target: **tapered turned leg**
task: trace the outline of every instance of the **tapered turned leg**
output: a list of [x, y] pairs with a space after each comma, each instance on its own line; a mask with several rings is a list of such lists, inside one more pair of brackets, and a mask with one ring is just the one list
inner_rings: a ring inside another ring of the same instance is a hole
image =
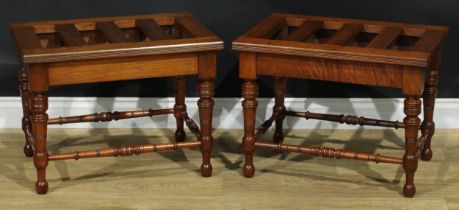
[[256, 109], [258, 105], [256, 98], [258, 95], [258, 86], [254, 80], [248, 80], [243, 83], [242, 88], [242, 95], [244, 99], [242, 103], [243, 108], [244, 122], [244, 126], [243, 147], [245, 154], [245, 161], [243, 171], [244, 176], [249, 178], [254, 176], [255, 168], [253, 162], [253, 155], [255, 148], [255, 140], [256, 142], [255, 132]]
[[198, 86], [198, 95], [200, 99], [198, 101], [199, 113], [201, 129], [200, 137], [202, 154], [203, 162], [201, 166], [201, 172], [202, 176], [207, 177], [211, 176], [212, 172], [212, 166], [210, 162], [211, 152], [213, 141], [211, 134], [212, 130], [212, 119], [214, 102], [212, 98], [214, 94], [214, 85], [212, 81], [207, 79], [200, 79]]
[[34, 158], [34, 164], [37, 170], [37, 174], [36, 191], [39, 194], [46, 194], [48, 188], [48, 184], [46, 180], [46, 168], [48, 164], [48, 156], [46, 147], [47, 131], [47, 124], [48, 116], [46, 112], [48, 108], [48, 98], [45, 92], [31, 92], [31, 101], [32, 115], [31, 117], [32, 131], [34, 142], [35, 149]]
[[432, 156], [431, 143], [432, 136], [434, 135], [435, 129], [435, 124], [433, 120], [434, 109], [436, 97], [438, 90], [437, 86], [438, 84], [438, 71], [434, 70], [428, 71], [428, 73], [425, 85], [425, 88], [423, 96], [424, 114], [424, 119], [421, 126], [422, 137], [420, 138], [426, 140], [422, 151], [421, 152], [421, 159], [427, 161], [431, 160]]
[[175, 134], [175, 139], [177, 142], [181, 142], [185, 141], [186, 135], [185, 131], [184, 130], [184, 119], [183, 119], [181, 114], [186, 111], [185, 99], [186, 85], [186, 78], [181, 76], [182, 77], [176, 77], [175, 80], [175, 100], [174, 111], [174, 115], [176, 119], [176, 124], [177, 126]]
[[283, 122], [285, 118], [285, 112], [286, 108], [284, 104], [285, 95], [286, 83], [286, 78], [279, 77], [275, 77], [274, 80], [275, 103], [275, 105], [273, 109], [273, 113], [277, 113], [277, 117], [275, 121], [275, 131], [273, 135], [273, 139], [275, 143], [282, 143], [284, 138], [283, 129]]
[[21, 66], [19, 70], [19, 79], [20, 93], [22, 102], [23, 112], [22, 125], [22, 129], [25, 135], [25, 140], [24, 153], [26, 157], [32, 157], [33, 155], [33, 147], [32, 142], [33, 142], [30, 119], [30, 113], [31, 115], [30, 106], [30, 102], [28, 80], [28, 76], [26, 70], [24, 66]]
[[414, 175], [417, 168], [418, 163], [417, 148], [417, 143], [418, 133], [420, 125], [420, 118], [418, 117], [421, 111], [421, 101], [418, 96], [406, 96], [404, 104], [404, 112], [406, 116], [404, 120], [405, 128], [405, 154], [403, 158], [403, 167], [405, 171], [406, 177], [406, 182], [404, 186], [403, 192], [406, 197], [413, 197], [416, 191], [414, 183]]

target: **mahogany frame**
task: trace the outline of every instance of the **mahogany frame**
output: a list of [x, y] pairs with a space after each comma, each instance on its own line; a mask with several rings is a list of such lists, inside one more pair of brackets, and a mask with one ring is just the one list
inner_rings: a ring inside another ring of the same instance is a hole
[[[11, 24], [11, 31], [18, 47], [20, 60], [19, 79], [23, 110], [22, 126], [26, 140], [23, 153], [28, 157], [33, 157], [37, 172], [36, 193], [46, 195], [48, 188], [46, 177], [46, 168], [49, 161], [114, 156], [126, 156], [146, 153], [200, 147], [202, 154], [201, 174], [205, 177], [211, 176], [212, 168], [210, 161], [212, 141], [211, 137], [214, 87], [213, 80], [216, 75], [216, 51], [223, 49], [223, 42], [189, 13], [166, 13], [150, 15], [84, 19], [28, 22]], [[93, 83], [159, 77], [173, 77], [175, 81], [175, 106], [169, 109], [95, 113], [88, 115], [52, 118], [47, 118], [48, 100], [47, 92], [50, 87], [73, 84]], [[151, 117], [173, 113], [177, 123], [174, 143], [164, 144], [130, 145], [86, 151], [77, 151], [69, 153], [48, 154], [46, 145], [47, 141], [47, 125], [89, 122], [103, 122], [142, 117]], [[197, 76], [199, 80], [197, 87], [200, 127], [188, 116], [185, 102], [186, 76]], [[198, 142], [185, 142], [184, 123], [197, 138]]]
[[[242, 87], [244, 122], [244, 130], [243, 145], [245, 156], [243, 171], [245, 177], [252, 177], [255, 171], [253, 156], [255, 148], [261, 148], [301, 153], [331, 158], [341, 158], [398, 164], [402, 164], [406, 174], [406, 182], [403, 190], [405, 197], [413, 197], [415, 193], [414, 176], [418, 163], [418, 156], [427, 161], [433, 157], [430, 144], [435, 128], [433, 117], [435, 98], [438, 91], [438, 66], [440, 62], [442, 44], [446, 38], [449, 28], [441, 26], [432, 26], [338, 18], [309, 16], [280, 13], [273, 13], [233, 42], [233, 49], [240, 52], [240, 68], [239, 77], [244, 81]], [[287, 111], [284, 103], [286, 83], [286, 78], [295, 78], [339, 82], [373, 86], [399, 88], [406, 97], [404, 110], [406, 117], [403, 122], [373, 119], [357, 116], [324, 114], [305, 112]], [[283, 121], [287, 116], [323, 120], [361, 126], [368, 125], [405, 129], [405, 154], [402, 158], [346, 151], [338, 149], [288, 145], [282, 143], [284, 136], [282, 129]], [[275, 103], [272, 116], [257, 129], [254, 127], [257, 107], [258, 86], [256, 82], [258, 75], [274, 77]], [[275, 130], [272, 143], [257, 141], [271, 126], [275, 122]], [[418, 116], [421, 112], [421, 100], [422, 94], [424, 99], [424, 119], [422, 123]], [[326, 34], [332, 31], [329, 37], [319, 37], [321, 33]], [[362, 37], [368, 41], [360, 43], [356, 40]], [[418, 138], [418, 130], [423, 134]]]

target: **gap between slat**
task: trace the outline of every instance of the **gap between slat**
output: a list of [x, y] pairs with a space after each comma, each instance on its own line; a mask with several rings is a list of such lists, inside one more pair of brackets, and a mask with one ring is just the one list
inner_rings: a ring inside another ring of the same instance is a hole
[[305, 21], [303, 24], [292, 32], [290, 34], [286, 39], [286, 40], [295, 41], [304, 41], [313, 34], [319, 30], [320, 30], [323, 25], [323, 22], [319, 21]]
[[261, 38], [265, 39], [269, 39], [271, 38], [277, 33], [285, 26], [286, 26], [286, 22], [285, 18], [277, 17], [270, 17], [264, 20], [254, 28], [245, 35], [247, 36]]
[[130, 41], [118, 26], [113, 22], [97, 22], [96, 25], [96, 30], [100, 31], [106, 37], [109, 42], [115, 43], [128, 42]]
[[142, 20], [136, 20], [136, 27], [140, 29], [138, 30], [141, 30], [143, 34], [151, 40], [162, 40], [171, 39], [171, 38], [155, 21], [148, 19], [144, 19]]
[[200, 37], [213, 36], [213, 33], [211, 32], [203, 25], [193, 17], [192, 16], [188, 16], [186, 17], [179, 17], [175, 19], [175, 21], [176, 27], [180, 28], [182, 33], [187, 37]]

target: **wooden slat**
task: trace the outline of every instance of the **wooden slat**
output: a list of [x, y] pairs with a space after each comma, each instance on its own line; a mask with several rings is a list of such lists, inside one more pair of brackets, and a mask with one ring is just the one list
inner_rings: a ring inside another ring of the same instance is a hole
[[211, 32], [202, 24], [193, 17], [191, 16], [187, 16], [185, 17], [179, 17], [175, 19], [176, 26], [178, 26], [182, 31], [183, 34], [184, 32], [187, 36], [196, 37], [200, 37], [213, 36], [215, 35]]
[[395, 27], [386, 27], [366, 46], [369, 48], [376, 48], [385, 49], [389, 47], [401, 34], [403, 30], [401, 29], [403, 28]]
[[147, 37], [151, 40], [160, 40], [171, 39], [171, 37], [154, 21], [150, 19], [145, 19], [141, 20], [136, 20], [136, 27], [140, 29], [144, 34]]
[[286, 39], [286, 40], [295, 41], [303, 41], [305, 40], [314, 33], [318, 31], [323, 26], [323, 22], [317, 21], [305, 21], [302, 25], [291, 33], [290, 34]]
[[283, 28], [286, 24], [285, 18], [277, 17], [268, 17], [256, 26], [251, 30], [244, 35], [250, 37], [265, 38], [270, 38], [273, 36]]
[[433, 53], [436, 49], [441, 44], [443, 40], [446, 36], [446, 33], [442, 31], [432, 30], [426, 30], [426, 31], [422, 36], [417, 42], [414, 47], [414, 50], [417, 51], [425, 52], [429, 53]]
[[326, 41], [327, 44], [344, 45], [357, 36], [359, 32], [363, 29], [363, 25], [359, 24], [345, 24], [341, 29], [334, 34], [331, 38]]
[[81, 34], [76, 28], [73, 24], [67, 24], [63, 25], [56, 25], [55, 28], [56, 32], [60, 34], [65, 45], [70, 46], [82, 46], [86, 44]]
[[75, 24], [76, 28], [82, 31], [96, 30], [96, 22], [102, 22], [113, 21], [121, 28], [135, 28], [135, 19], [154, 19], [158, 24], [163, 25], [173, 25], [175, 17], [190, 16], [192, 14], [185, 12], [181, 12], [177, 13], [163, 13], [146, 15], [136, 16], [121, 16], [113, 17], [91, 18], [77, 19], [59, 20], [37, 21], [18, 23], [12, 23], [11, 26], [14, 27], [25, 27], [29, 26], [34, 27], [36, 33], [55, 33], [55, 25], [62, 24]]
[[121, 30], [121, 29], [117, 27], [117, 25], [113, 22], [97, 22], [96, 25], [96, 29], [104, 34], [108, 41], [114, 43], [128, 42], [129, 41], [125, 35]]
[[42, 48], [42, 46], [39, 39], [34, 30], [33, 27], [20, 27], [16, 28], [12, 28], [12, 31], [15, 37], [17, 44], [20, 49], [33, 49]]
[[363, 32], [373, 33], [377, 33], [381, 31], [385, 27], [396, 27], [403, 28], [403, 36], [421, 36], [426, 29], [431, 30], [435, 30], [447, 32], [449, 31], [448, 27], [440, 26], [424, 25], [392, 22], [374, 21], [370, 20], [352, 19], [346, 18], [326, 17], [314, 16], [300, 15], [281, 13], [275, 13], [271, 16], [277, 17], [281, 17], [286, 18], [287, 22], [289, 26], [298, 27], [306, 20], [313, 20], [320, 21], [324, 22], [324, 28], [332, 30], [338, 30], [341, 28], [343, 23], [351, 23], [364, 25]]
[[[142, 16], [115, 17], [69, 20], [47, 21], [20, 23], [16, 23], [10, 24], [10, 28], [15, 40], [17, 40], [21, 61], [25, 63], [45, 63], [74, 60], [95, 59], [132, 56], [155, 55], [173, 53], [200, 52], [219, 50], [223, 48], [223, 44], [221, 40], [206, 29], [196, 30], [190, 30], [211, 36], [177, 39], [179, 38], [171, 35], [171, 39], [163, 40], [158, 39], [146, 42], [139, 41], [140, 29], [136, 28], [136, 20], [143, 20], [148, 19], [153, 21], [162, 28], [168, 35], [170, 28], [172, 33], [178, 31], [174, 29], [175, 20], [181, 17], [191, 17], [191, 13], [169, 13], [167, 14], [158, 14]], [[86, 44], [84, 47], [65, 47], [60, 36], [56, 31], [56, 25], [65, 25], [72, 23], [81, 34]], [[25, 38], [22, 32], [24, 27], [28, 27], [27, 29], [31, 35], [31, 39]], [[188, 28], [199, 27], [203, 25], [193, 23], [193, 18]], [[57, 45], [53, 45], [52, 40], [56, 40]], [[29, 40], [35, 40], [35, 46], [33, 41], [27, 44]], [[110, 41], [113, 43], [104, 44]]]

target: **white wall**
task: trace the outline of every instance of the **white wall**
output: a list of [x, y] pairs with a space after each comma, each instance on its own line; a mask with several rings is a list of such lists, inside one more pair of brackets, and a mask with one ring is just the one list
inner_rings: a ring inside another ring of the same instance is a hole
[[[299, 111], [307, 110], [311, 112], [339, 114], [346, 114], [359, 115], [372, 118], [392, 120], [403, 120], [403, 99], [346, 99], [342, 98], [330, 99], [322, 99], [310, 98], [306, 99], [294, 98], [286, 98], [287, 109]], [[140, 109], [173, 107], [174, 98], [68, 98], [50, 97], [48, 113], [50, 117], [89, 114], [96, 112], [115, 111], [128, 111]], [[217, 98], [215, 102], [213, 127], [223, 129], [241, 129], [243, 125], [241, 99], [235, 98]], [[117, 128], [130, 128], [134, 127], [145, 128], [175, 128], [175, 120], [173, 115], [142, 118], [123, 120], [106, 123], [86, 123], [70, 124], [62, 126], [50, 126], [53, 127], [80, 128], [102, 127]], [[459, 128], [459, 99], [437, 99], [435, 114], [435, 121], [438, 128]], [[20, 128], [21, 124], [22, 110], [21, 102], [19, 97], [0, 97], [0, 128]], [[289, 117], [286, 122], [286, 128], [309, 129], [316, 128], [327, 129], [332, 128], [339, 129], [356, 127], [323, 121], [311, 120]], [[257, 121], [258, 125], [271, 114], [274, 99], [259, 99], [259, 105]], [[188, 114], [197, 121], [197, 98], [187, 98]]]

